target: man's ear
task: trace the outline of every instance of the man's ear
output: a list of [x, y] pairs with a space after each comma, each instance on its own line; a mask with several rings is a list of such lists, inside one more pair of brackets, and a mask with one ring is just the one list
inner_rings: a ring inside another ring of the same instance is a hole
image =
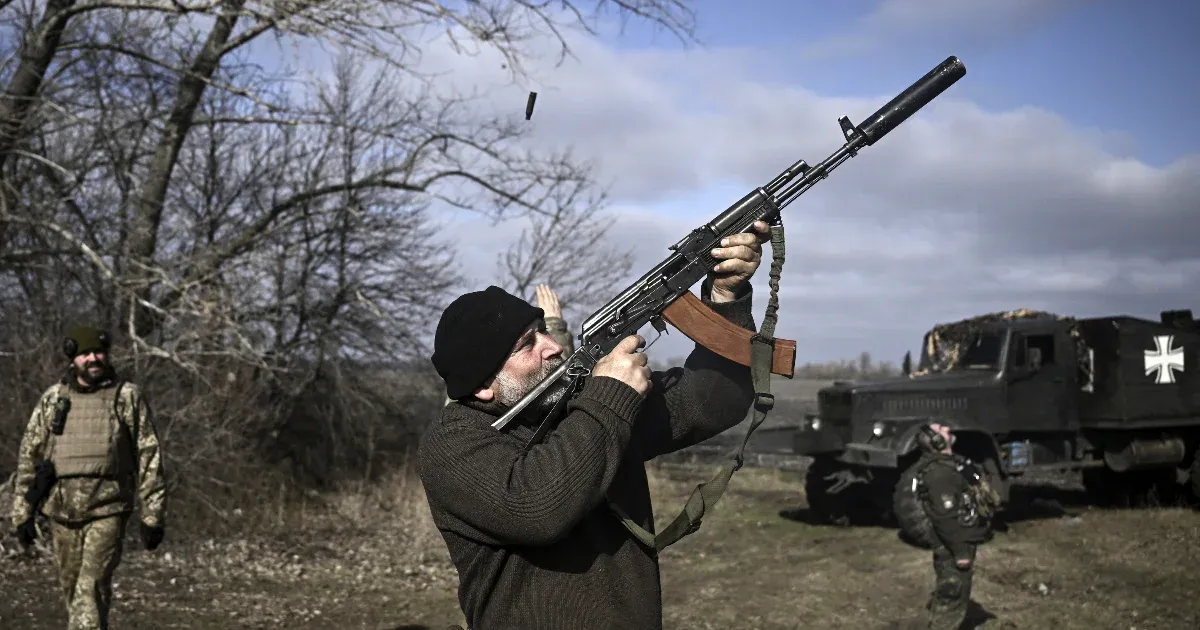
[[493, 400], [495, 395], [492, 389], [488, 387], [483, 387], [475, 390], [474, 395], [479, 400], [486, 402]]

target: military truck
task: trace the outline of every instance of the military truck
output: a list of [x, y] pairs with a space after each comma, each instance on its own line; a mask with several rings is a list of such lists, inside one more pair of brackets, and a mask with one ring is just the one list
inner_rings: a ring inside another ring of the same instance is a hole
[[893, 521], [898, 510], [913, 508], [911, 467], [918, 457], [916, 438], [920, 423], [935, 421], [952, 427], [956, 450], [978, 462], [1006, 505], [1012, 479], [1038, 471], [1079, 470], [1088, 493], [1098, 504], [1128, 506], [1177, 503], [1200, 496], [1200, 328], [1189, 310], [1162, 311], [1160, 322], [1128, 316], [1077, 318], [1028, 309], [989, 314], [936, 326], [926, 333], [917, 369], [904, 376], [881, 381], [837, 382], [819, 391], [817, 413], [807, 414], [793, 435], [793, 452], [813, 457], [805, 482], [811, 512], [829, 522], [842, 524]]

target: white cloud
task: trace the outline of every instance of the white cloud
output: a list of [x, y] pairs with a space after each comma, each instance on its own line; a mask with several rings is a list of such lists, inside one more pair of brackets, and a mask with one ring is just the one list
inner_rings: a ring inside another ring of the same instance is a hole
[[[869, 147], [785, 211], [789, 240], [778, 335], [799, 340], [802, 361], [854, 356], [863, 349], [896, 362], [931, 324], [989, 311], [1027, 307], [1085, 316], [1124, 313], [1155, 318], [1161, 309], [1196, 308], [1195, 287], [1200, 286], [1200, 251], [1194, 245], [1193, 226], [1200, 222], [1200, 154], [1157, 168], [1111, 152], [1113, 134], [1080, 129], [1055, 113], [1030, 107], [990, 112], [958, 97], [955, 87], [873, 147]], [[643, 245], [636, 274], [665, 255], [667, 246], [738, 199], [724, 194], [688, 211], [656, 211], [736, 182], [744, 189], [764, 183], [801, 156], [815, 164], [843, 143], [836, 119], [844, 113], [857, 122], [895, 95], [893, 91], [868, 99], [849, 99], [756, 79], [746, 51], [617, 52], [592, 39], [572, 42], [580, 61], [537, 67], [533, 85], [506, 85], [499, 59], [483, 55], [466, 59], [432, 49], [426, 59], [432, 66], [455, 71], [442, 88], [491, 89], [478, 104], [480, 115], [509, 115], [523, 120], [526, 91], [540, 92], [527, 143], [537, 149], [572, 147], [578, 156], [595, 160], [622, 217], [612, 235]], [[471, 269], [488, 269], [506, 243], [504, 230], [463, 231], [463, 262]], [[758, 318], [766, 304], [766, 262], [756, 279]], [[683, 353], [687, 344], [663, 340], [663, 356]], [[896, 82], [906, 85], [929, 69], [921, 67]]]

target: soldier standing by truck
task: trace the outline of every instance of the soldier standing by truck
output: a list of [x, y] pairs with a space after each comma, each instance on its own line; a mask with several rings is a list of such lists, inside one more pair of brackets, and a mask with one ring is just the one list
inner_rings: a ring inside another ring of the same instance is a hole
[[39, 508], [49, 519], [53, 552], [68, 613], [70, 630], [105, 628], [111, 603], [113, 574], [121, 559], [123, 537], [130, 512], [140, 502], [140, 533], [146, 550], [154, 550], [163, 540], [166, 494], [159, 443], [145, 395], [136, 385], [119, 379], [108, 360], [110, 340], [105, 331], [83, 326], [70, 328], [63, 342], [63, 350], [71, 364], [62, 380], [46, 390], [33, 411], [20, 446], [12, 516], [15, 533], [24, 545], [30, 545], [38, 534], [34, 519]]
[[936, 584], [928, 604], [930, 615], [929, 628], [933, 630], [957, 630], [965, 620], [968, 608], [977, 546], [991, 539], [991, 517], [999, 500], [984, 481], [981, 472], [969, 459], [953, 453], [954, 436], [946, 426], [933, 423], [922, 426], [918, 441], [923, 450], [916, 473], [917, 491], [935, 537], [932, 543]]

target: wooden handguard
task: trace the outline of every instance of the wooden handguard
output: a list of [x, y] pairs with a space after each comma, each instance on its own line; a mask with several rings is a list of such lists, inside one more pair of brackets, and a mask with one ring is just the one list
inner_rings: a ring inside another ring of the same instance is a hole
[[[663, 311], [663, 319], [694, 341], [723, 357], [746, 366], [750, 366], [752, 332], [730, 322], [709, 308], [690, 291], [684, 293]], [[796, 341], [792, 340], [775, 338], [771, 372], [791, 378], [794, 374]]]

